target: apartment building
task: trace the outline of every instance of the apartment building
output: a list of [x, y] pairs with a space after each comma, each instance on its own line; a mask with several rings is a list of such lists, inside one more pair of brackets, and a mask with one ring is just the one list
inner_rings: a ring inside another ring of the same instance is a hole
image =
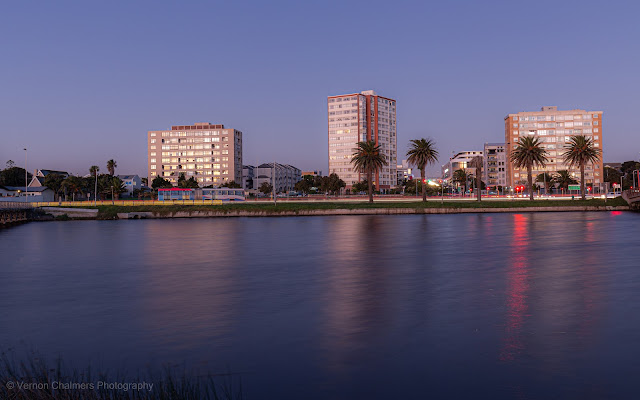
[[479, 156], [482, 157], [484, 153], [481, 151], [461, 151], [453, 154], [448, 163], [442, 166], [442, 176], [445, 181], [450, 183], [456, 170], [464, 169], [468, 174], [475, 174], [475, 168], [472, 167], [471, 164], [474, 158]]
[[[259, 189], [261, 185], [265, 182], [275, 186], [276, 192], [277, 193], [285, 192], [294, 190], [295, 184], [301, 180], [301, 170], [293, 166], [287, 164], [271, 163], [264, 163], [255, 168], [254, 173], [254, 188]], [[275, 175], [275, 185], [273, 178]]]
[[483, 153], [484, 157], [483, 170], [483, 180], [487, 186], [493, 188], [497, 186], [506, 187], [506, 165], [507, 161], [505, 147], [505, 143], [485, 143]]
[[184, 125], [172, 126], [170, 130], [148, 131], [148, 161], [149, 183], [158, 175], [176, 185], [181, 174], [185, 175], [186, 179], [193, 177], [200, 186], [219, 185], [230, 181], [234, 181], [240, 184], [242, 180], [242, 132], [234, 129], [226, 128], [222, 125], [206, 122], [190, 125]]
[[357, 173], [350, 161], [357, 142], [373, 140], [376, 144], [381, 146], [382, 153], [386, 158], [388, 164], [374, 176], [375, 187], [384, 192], [397, 185], [397, 139], [396, 116], [396, 100], [377, 95], [373, 90], [362, 92], [328, 97], [328, 140], [329, 174], [336, 173], [346, 184], [348, 188], [355, 183], [366, 179], [366, 174]]
[[[559, 110], [554, 106], [545, 106], [538, 111], [509, 114], [504, 118], [505, 126], [506, 159], [509, 160], [511, 152], [515, 147], [519, 138], [528, 135], [532, 135], [540, 139], [548, 154], [549, 161], [544, 168], [534, 168], [533, 173], [534, 177], [539, 174], [545, 172], [552, 174], [560, 170], [569, 170], [576, 180], [580, 179], [579, 168], [575, 167], [571, 169], [563, 161], [562, 155], [572, 135], [584, 135], [593, 139], [595, 147], [602, 149], [602, 123], [603, 111], [587, 111], [579, 109], [569, 110]], [[512, 163], [508, 161], [506, 171], [506, 185], [510, 187], [521, 184], [526, 184], [527, 178], [527, 170], [515, 168]], [[585, 180], [587, 185], [592, 184], [598, 187], [603, 181], [603, 163], [601, 161], [594, 164], [588, 164], [585, 169]]]

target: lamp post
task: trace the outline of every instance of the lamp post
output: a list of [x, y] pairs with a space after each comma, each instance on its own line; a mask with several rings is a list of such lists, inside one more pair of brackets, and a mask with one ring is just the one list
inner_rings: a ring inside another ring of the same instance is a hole
[[24, 148], [25, 154], [25, 202], [28, 202], [28, 178], [27, 159], [27, 148]]

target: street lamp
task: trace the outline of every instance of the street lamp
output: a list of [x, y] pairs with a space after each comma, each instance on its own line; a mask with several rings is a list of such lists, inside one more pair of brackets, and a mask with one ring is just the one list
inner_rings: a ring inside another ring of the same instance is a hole
[[27, 159], [27, 148], [24, 148], [25, 154], [25, 202], [28, 202], [28, 178]]

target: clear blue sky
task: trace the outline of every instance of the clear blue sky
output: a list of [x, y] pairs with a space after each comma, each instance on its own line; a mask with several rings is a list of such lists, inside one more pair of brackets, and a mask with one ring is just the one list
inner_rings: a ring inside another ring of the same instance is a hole
[[146, 175], [146, 131], [209, 120], [244, 132], [244, 163], [277, 161], [327, 172], [327, 96], [371, 89], [397, 100], [399, 155], [405, 153], [410, 138], [433, 137], [444, 160], [454, 151], [480, 149], [484, 142], [504, 141], [504, 116], [511, 112], [538, 110], [543, 105], [604, 111], [604, 161], [638, 160], [640, 148], [635, 117], [640, 109], [639, 3], [630, 1], [550, 1], [346, 2], [281, 2], [39, 1], [4, 1], [0, 7], [0, 168], [9, 158], [24, 165], [24, 147], [29, 147], [29, 168], [59, 169], [85, 174], [93, 163], [104, 169], [108, 158], [118, 160], [118, 172]]

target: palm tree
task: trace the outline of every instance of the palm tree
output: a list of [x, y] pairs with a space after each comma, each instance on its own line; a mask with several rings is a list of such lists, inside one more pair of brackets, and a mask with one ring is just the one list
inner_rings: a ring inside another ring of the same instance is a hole
[[568, 170], [559, 170], [553, 177], [553, 182], [558, 185], [559, 188], [569, 189], [568, 188], [569, 185], [577, 183], [577, 182], [571, 175]]
[[528, 187], [530, 198], [530, 200], [533, 200], [533, 184], [532, 169], [534, 166], [539, 167], [543, 167], [548, 161], [546, 150], [542, 146], [538, 138], [531, 136], [526, 136], [520, 138], [516, 143], [516, 147], [512, 152], [510, 156], [510, 160], [516, 168], [526, 168], [528, 177]]
[[367, 177], [369, 197], [369, 203], [373, 203], [373, 174], [381, 170], [383, 166], [387, 165], [386, 157], [382, 154], [380, 145], [376, 145], [375, 141], [371, 140], [372, 141], [361, 141], [356, 144], [357, 147], [353, 149], [354, 153], [352, 155], [351, 162], [359, 173], [366, 173]]
[[438, 152], [435, 148], [435, 142], [431, 139], [423, 139], [415, 139], [410, 141], [411, 147], [406, 154], [408, 157], [407, 161], [415, 165], [420, 169], [421, 175], [421, 182], [423, 182], [422, 189], [422, 194], [423, 202], [427, 201], [426, 195], [425, 174], [426, 165], [435, 163], [438, 158]]
[[110, 175], [113, 176], [115, 171], [115, 168], [117, 168], [117, 163], [115, 160], [111, 159], [107, 161], [107, 169]]
[[544, 185], [545, 190], [545, 194], [549, 194], [549, 184], [553, 182], [553, 178], [550, 173], [544, 172], [539, 174], [538, 174], [535, 181], [539, 183], [543, 183]]
[[470, 166], [476, 169], [475, 176], [476, 174], [476, 191], [477, 201], [481, 201], [482, 171], [483, 166], [484, 162], [484, 158], [481, 156], [475, 156], [471, 161]]
[[456, 182], [460, 183], [464, 185], [464, 191], [466, 194], [467, 186], [467, 182], [470, 178], [470, 174], [467, 174], [466, 170], [464, 169], [460, 169], [453, 172], [452, 179], [455, 183]]
[[562, 155], [564, 162], [569, 164], [569, 168], [576, 166], [580, 167], [580, 180], [582, 200], [586, 200], [585, 183], [584, 169], [586, 164], [589, 163], [594, 164], [600, 160], [602, 152], [601, 149], [595, 147], [593, 139], [584, 135], [577, 135], [570, 138], [569, 145], [565, 147], [566, 151]]

